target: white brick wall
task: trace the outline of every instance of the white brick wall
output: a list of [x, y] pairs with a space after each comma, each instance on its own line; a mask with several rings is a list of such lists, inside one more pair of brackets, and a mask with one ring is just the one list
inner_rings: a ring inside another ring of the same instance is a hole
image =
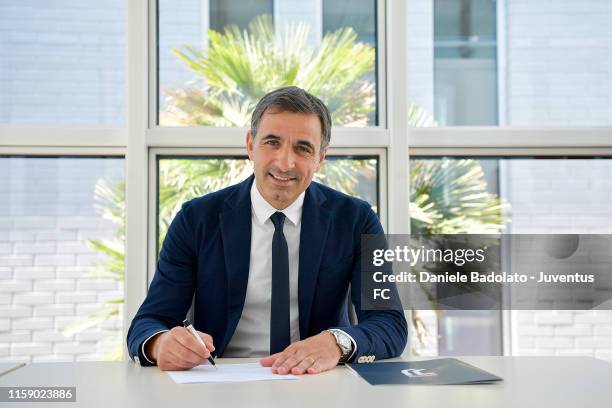
[[[608, 182], [612, 174], [612, 160], [527, 160], [508, 160], [501, 178], [506, 180], [502, 188], [502, 194], [512, 205], [512, 221], [509, 233], [579, 233], [612, 234], [612, 185]], [[513, 355], [587, 355], [612, 360], [612, 335], [609, 329], [612, 322], [612, 311], [603, 310], [593, 311], [554, 311], [539, 310], [535, 311], [511, 311], [512, 351]]]
[[122, 297], [122, 284], [90, 277], [86, 274], [92, 265], [101, 260], [101, 256], [86, 245], [86, 239], [113, 237], [117, 226], [100, 218], [94, 207], [94, 187], [100, 176], [110, 180], [121, 180], [123, 176], [123, 161], [118, 159], [0, 159], [0, 190], [8, 196], [0, 204], [0, 316], [0, 360], [15, 359], [30, 361], [72, 361], [87, 355], [89, 359], [103, 359], [108, 350], [100, 346], [102, 340], [121, 331], [121, 316], [113, 318], [102, 327], [93, 327], [75, 335], [64, 336], [61, 330], [83, 317], [100, 310], [103, 300]]
[[507, 25], [506, 30], [508, 45], [506, 52], [508, 64], [508, 119], [510, 125], [581, 126], [608, 126], [612, 124], [612, 94], [612, 60], [609, 56], [612, 51], [612, 8], [609, 0], [556, 0], [553, 5], [549, 0], [507, 0]]
[[51, 2], [43, 0], [0, 0], [0, 115], [0, 123], [13, 123], [121, 124], [125, 122], [125, 26], [125, 0], [58, 0]]

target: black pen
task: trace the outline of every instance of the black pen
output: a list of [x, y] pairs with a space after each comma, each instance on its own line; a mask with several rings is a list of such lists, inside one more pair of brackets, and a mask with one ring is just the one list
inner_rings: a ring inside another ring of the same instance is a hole
[[[205, 347], [207, 346], [205, 344], [194, 328], [187, 318], [183, 322], [184, 327], [188, 329], [199, 342]], [[208, 358], [208, 362], [217, 370], [216, 364], [215, 363], [212, 357], [212, 355], [211, 354]]]

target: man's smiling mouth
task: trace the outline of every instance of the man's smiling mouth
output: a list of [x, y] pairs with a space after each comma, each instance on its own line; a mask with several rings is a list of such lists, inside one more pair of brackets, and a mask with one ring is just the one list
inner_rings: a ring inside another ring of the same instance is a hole
[[296, 180], [296, 178], [294, 177], [285, 177], [277, 176], [272, 173], [268, 173], [274, 180], [286, 183]]

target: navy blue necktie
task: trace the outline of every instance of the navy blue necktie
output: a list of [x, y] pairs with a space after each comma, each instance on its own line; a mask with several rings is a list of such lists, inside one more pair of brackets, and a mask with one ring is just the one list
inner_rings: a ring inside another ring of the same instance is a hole
[[275, 227], [272, 244], [272, 284], [271, 307], [270, 332], [270, 355], [282, 351], [290, 344], [289, 278], [289, 271], [288, 248], [286, 240], [283, 231], [283, 227], [285, 216], [282, 212], [277, 212], [270, 217]]

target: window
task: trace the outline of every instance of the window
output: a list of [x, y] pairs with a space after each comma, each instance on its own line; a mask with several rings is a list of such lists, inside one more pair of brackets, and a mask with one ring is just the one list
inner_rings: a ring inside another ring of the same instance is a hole
[[441, 126], [517, 126], [574, 127], [611, 126], [612, 119], [609, 113], [612, 106], [609, 90], [612, 85], [612, 59], [607, 57], [612, 47], [611, 12], [606, 2], [590, 2], [568, 1], [557, 7], [551, 7], [546, 1], [482, 0], [434, 0], [432, 6], [417, 1], [408, 10], [408, 49], [411, 56], [408, 69], [410, 102], [424, 111]]
[[0, 188], [4, 198], [0, 204], [0, 300], [0, 345], [7, 345], [3, 355], [14, 359], [36, 361], [94, 360], [121, 358], [123, 342], [123, 288], [124, 274], [123, 263], [125, 190], [124, 158], [66, 158], [0, 157]]
[[435, 0], [434, 6], [434, 114], [437, 121], [445, 125], [498, 125], [497, 100], [497, 65], [496, 2], [489, 0]]
[[[332, 32], [345, 27], [352, 27], [357, 34], [357, 40], [376, 48], [377, 35], [376, 32], [376, 0], [327, 0], [322, 1], [323, 15], [323, 32], [326, 33]], [[349, 7], [351, 12], [346, 12]]]
[[[511, 234], [612, 234], [612, 205], [609, 199], [612, 189], [608, 180], [612, 167], [612, 160], [603, 158], [463, 157], [412, 157], [411, 197], [412, 233], [425, 233], [436, 230], [422, 220], [431, 219], [443, 220], [436, 233], [480, 233], [485, 232]], [[605, 348], [605, 338], [598, 335], [597, 321], [611, 318], [611, 311], [580, 311], [517, 310], [506, 312], [509, 325], [505, 349], [516, 355], [531, 354], [580, 354], [577, 350], [590, 343], [590, 349]], [[422, 311], [423, 319], [429, 318], [431, 333], [437, 333], [440, 342], [419, 345], [424, 349], [434, 347], [440, 355], [502, 354], [502, 312], [497, 310], [446, 310], [440, 312], [436, 323], [431, 311]]]
[[[184, 1], [179, 8], [174, 1], [159, 0], [158, 110], [158, 125], [166, 126], [246, 126], [256, 102], [266, 93], [281, 86], [298, 85], [314, 93], [329, 105], [334, 126], [373, 126], [377, 125], [376, 34], [376, 2], [372, 0], [355, 2], [333, 0], [329, 2], [284, 0], [236, 2], [216, 1], [207, 2]], [[348, 16], [338, 11], [354, 6], [357, 14]]]
[[0, 95], [0, 123], [23, 124], [57, 124], [120, 125], [125, 123], [125, 2], [121, 0], [112, 0], [100, 2], [89, 1], [79, 2], [63, 0], [59, 1], [0, 2]]

